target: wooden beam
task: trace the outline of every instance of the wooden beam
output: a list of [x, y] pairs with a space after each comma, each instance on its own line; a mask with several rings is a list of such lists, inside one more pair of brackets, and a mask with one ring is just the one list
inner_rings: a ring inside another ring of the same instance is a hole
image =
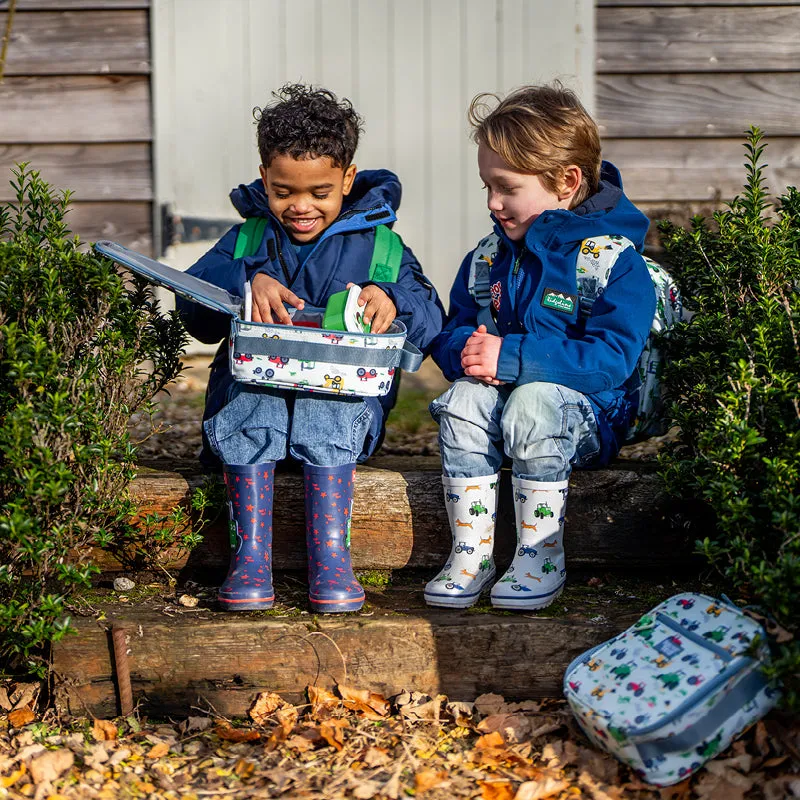
[[[647, 201], [660, 202], [708, 201], [729, 200], [741, 192], [746, 176], [744, 165], [744, 136], [730, 139], [604, 139], [603, 144], [603, 157], [612, 162], [621, 170], [626, 194], [635, 202]], [[771, 192], [780, 194], [790, 185], [800, 186], [800, 137], [768, 139], [764, 157], [766, 185]]]
[[[7, 55], [6, 76], [18, 75], [133, 74], [150, 74], [150, 56], [148, 14], [146, 10], [117, 11], [21, 12], [15, 15]], [[4, 29], [7, 15], [0, 12], [0, 30]]]
[[[149, 9], [152, 0], [17, 0], [17, 11], [51, 11], [74, 10]], [[8, 7], [10, 0], [0, 0], [0, 10]]]
[[106, 203], [93, 202], [71, 204], [67, 218], [67, 222], [72, 232], [79, 235], [85, 243], [93, 242], [99, 239], [109, 239], [118, 242], [146, 255], [152, 255], [152, 204], [147, 202], [116, 203], [110, 202]]
[[[681, 566], [690, 550], [685, 532], [671, 529], [666, 512], [673, 503], [666, 498], [653, 469], [633, 462], [621, 463], [612, 469], [573, 473], [565, 523], [567, 555], [572, 566], [602, 569], [657, 569]], [[363, 466], [358, 469], [352, 521], [352, 556], [355, 567], [365, 569], [431, 568], [442, 565], [450, 549], [451, 536], [443, 500], [438, 459], [429, 459], [436, 468], [422, 469], [406, 460], [405, 468], [397, 469]], [[281, 473], [276, 477], [274, 519], [274, 561], [277, 569], [304, 569], [306, 564], [302, 474]], [[205, 478], [192, 469], [179, 472], [143, 469], [131, 485], [131, 495], [140, 505], [142, 517], [149, 513], [168, 514], [179, 504], [188, 508], [192, 492]], [[203, 532], [204, 540], [190, 555], [173, 550], [164, 555], [169, 567], [188, 574], [195, 570], [212, 570], [223, 577], [229, 560], [227, 516]], [[508, 475], [503, 476], [498, 514], [497, 551], [501, 558], [510, 558], [515, 546], [513, 499]], [[95, 550], [91, 556], [104, 571], [119, 571], [124, 565], [107, 551]]]
[[761, 73], [757, 74], [726, 74], [624, 75], [602, 74], [597, 77], [597, 116], [601, 134], [604, 138], [671, 137], [726, 137], [739, 136], [751, 125], [757, 125], [769, 136], [797, 136], [800, 112], [800, 80], [797, 73]]
[[797, 72], [800, 67], [800, 5], [755, 8], [687, 6], [670, 8], [645, 7], [604, 8], [597, 12], [597, 71], [603, 73], [741, 72], [786, 71]]
[[151, 201], [153, 197], [153, 184], [150, 145], [145, 143], [122, 143], [118, 144], [28, 145], [0, 145], [0, 201], [14, 200], [14, 193], [7, 179], [13, 166], [21, 162], [29, 162], [31, 168], [39, 171], [43, 179], [56, 188], [73, 190], [75, 201]]
[[92, 76], [44, 77], [8, 77], [0, 87], [0, 105], [3, 114], [0, 129], [0, 143], [54, 143], [68, 142], [149, 141], [151, 137], [151, 121], [149, 79], [143, 76]]
[[[697, 0], [595, 0], [598, 8], [623, 7], [641, 7], [684, 6], [697, 2]], [[700, 5], [713, 7], [734, 5], [739, 6], [800, 6], [800, 0], [700, 0]]]
[[244, 718], [259, 692], [274, 691], [293, 703], [303, 702], [307, 685], [331, 687], [338, 683], [378, 692], [389, 698], [408, 688], [435, 696], [441, 692], [453, 700], [470, 700], [489, 691], [520, 699], [561, 696], [564, 671], [573, 658], [630, 626], [654, 601], [603, 596], [570, 586], [555, 609], [533, 615], [480, 613], [426, 608], [421, 599], [422, 583], [381, 592], [368, 590], [364, 611], [353, 615], [309, 615], [298, 610], [305, 606], [304, 591], [295, 611], [238, 614], [215, 611], [207, 604], [190, 611], [160, 599], [135, 607], [94, 605], [106, 615], [103, 621], [81, 616], [71, 620], [78, 633], [61, 639], [53, 648], [56, 706], [63, 713], [110, 718], [118, 714], [108, 629], [114, 624], [125, 630], [134, 701], [144, 714], [185, 717], [210, 703], [218, 714]]

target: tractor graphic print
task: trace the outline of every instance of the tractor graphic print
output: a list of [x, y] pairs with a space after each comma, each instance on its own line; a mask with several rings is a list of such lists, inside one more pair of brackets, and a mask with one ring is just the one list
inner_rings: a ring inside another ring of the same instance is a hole
[[548, 503], [544, 502], [538, 504], [534, 510], [534, 516], [537, 518], [541, 518], [554, 517], [554, 514]]

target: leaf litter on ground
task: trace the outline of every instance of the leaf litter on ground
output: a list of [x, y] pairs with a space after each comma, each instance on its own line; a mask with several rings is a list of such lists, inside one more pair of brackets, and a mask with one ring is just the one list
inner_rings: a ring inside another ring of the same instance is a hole
[[[36, 716], [36, 685], [5, 685], [0, 691], [0, 798], [40, 800], [142, 798], [177, 800], [290, 797], [326, 800], [421, 797], [426, 799], [475, 798], [482, 800], [561, 800], [583, 798], [594, 800], [736, 800], [749, 797], [771, 800], [800, 797], [800, 723], [775, 713], [755, 726], [695, 776], [675, 786], [659, 789], [640, 781], [626, 766], [590, 746], [562, 700], [508, 702], [498, 694], [485, 694], [468, 703], [409, 690], [391, 698], [354, 686], [307, 687], [308, 703], [294, 706], [272, 691], [258, 694], [246, 720], [230, 720], [212, 710], [188, 709], [186, 720], [156, 722], [136, 715], [110, 720], [86, 718], [58, 719], [52, 710]], [[22, 699], [32, 718], [13, 716]]]

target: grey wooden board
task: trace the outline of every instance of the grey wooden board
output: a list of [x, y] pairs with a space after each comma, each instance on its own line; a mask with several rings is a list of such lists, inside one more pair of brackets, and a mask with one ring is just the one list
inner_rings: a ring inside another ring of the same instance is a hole
[[[746, 176], [744, 165], [744, 137], [727, 139], [649, 139], [645, 140], [607, 139], [603, 141], [603, 157], [613, 162], [621, 171], [626, 194], [634, 201], [680, 201], [729, 200], [741, 192]], [[800, 185], [800, 137], [768, 139], [764, 157], [766, 186], [774, 193], [782, 193], [788, 185]]]
[[110, 144], [25, 145], [21, 144], [0, 145], [0, 202], [14, 199], [14, 192], [8, 182], [13, 165], [28, 161], [31, 169], [39, 170], [42, 178], [55, 188], [73, 190], [75, 201], [151, 201], [153, 196], [150, 144], [145, 143], [116, 143]]
[[[16, 7], [18, 11], [28, 11], [91, 10], [124, 9], [146, 9], [150, 7], [150, 0], [18, 0]], [[9, 7], [9, 0], [0, 0], [0, 10]]]
[[151, 125], [149, 79], [143, 76], [106, 76], [12, 77], [5, 78], [0, 88], [0, 107], [3, 111], [0, 127], [0, 143], [94, 142], [117, 141], [149, 141], [151, 137]]
[[729, 6], [733, 5], [742, 6], [791, 6], [800, 5], [799, 0], [639, 0], [639, 3], [634, 0], [596, 0], [597, 8], [612, 7], [645, 6], [659, 7], [664, 6]]
[[152, 255], [152, 205], [147, 202], [116, 203], [89, 202], [72, 204], [67, 218], [67, 223], [74, 234], [78, 234], [83, 242], [87, 243], [102, 239], [111, 239], [146, 255]]
[[632, 73], [799, 71], [800, 67], [800, 5], [771, 7], [716, 7], [688, 6], [656, 8], [648, 7], [602, 8], [597, 12], [597, 72]]
[[[134, 73], [147, 74], [150, 70], [150, 57], [148, 15], [147, 10], [124, 10], [116, 11], [21, 12], [15, 15], [7, 52], [6, 75], [111, 74]], [[0, 30], [5, 30], [7, 14], [0, 13]]]
[[800, 127], [800, 79], [796, 73], [769, 73], [644, 75], [600, 74], [597, 78], [597, 117], [602, 137], [724, 137], [739, 136], [752, 124], [759, 125], [768, 136], [796, 136]]

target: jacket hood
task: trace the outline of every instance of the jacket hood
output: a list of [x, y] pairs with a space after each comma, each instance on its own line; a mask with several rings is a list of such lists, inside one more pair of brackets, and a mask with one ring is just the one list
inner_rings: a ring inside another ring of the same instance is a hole
[[[393, 172], [386, 170], [364, 170], [357, 172], [351, 191], [344, 199], [340, 216], [357, 214], [362, 211], [373, 210], [384, 207], [391, 212], [396, 212], [400, 205], [402, 189], [398, 178]], [[265, 216], [270, 213], [269, 205], [262, 182], [260, 178], [249, 184], [241, 184], [230, 192], [230, 199], [235, 209], [243, 217]]]
[[[528, 249], [536, 249], [534, 245], [544, 240], [547, 246], [558, 246], [571, 241], [579, 241], [594, 236], [613, 234], [624, 236], [632, 242], [638, 251], [643, 250], [645, 237], [650, 224], [648, 218], [631, 203], [623, 192], [620, 173], [612, 163], [603, 161], [598, 191], [573, 210], [557, 209], [542, 213], [529, 228], [525, 238]], [[505, 239], [501, 226], [495, 224], [495, 230]]]

